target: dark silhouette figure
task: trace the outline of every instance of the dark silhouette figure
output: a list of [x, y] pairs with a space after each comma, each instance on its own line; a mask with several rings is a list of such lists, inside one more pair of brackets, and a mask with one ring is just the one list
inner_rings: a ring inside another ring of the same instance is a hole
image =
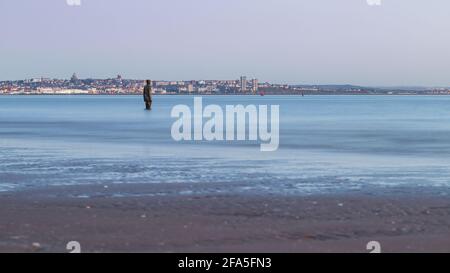
[[152, 84], [151, 80], [147, 80], [146, 82], [146, 86], [144, 88], [143, 94], [144, 100], [146, 107], [147, 110], [151, 110], [152, 104], [152, 94], [151, 96], [152, 90]]

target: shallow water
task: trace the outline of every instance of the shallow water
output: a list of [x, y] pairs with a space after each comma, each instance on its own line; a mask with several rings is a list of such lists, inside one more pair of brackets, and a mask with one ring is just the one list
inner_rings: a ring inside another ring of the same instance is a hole
[[280, 149], [275, 152], [260, 152], [259, 142], [175, 142], [171, 137], [171, 125], [176, 120], [170, 117], [171, 108], [178, 104], [193, 105], [193, 96], [155, 96], [153, 112], [144, 111], [141, 96], [0, 96], [0, 191], [20, 190], [25, 188], [61, 185], [128, 183], [211, 183], [212, 188], [224, 193], [291, 194], [306, 194], [348, 192], [380, 193], [398, 190], [414, 192], [429, 190], [441, 194], [447, 194], [450, 184], [450, 97], [436, 96], [211, 96], [203, 97], [203, 104], [231, 104], [280, 105]]

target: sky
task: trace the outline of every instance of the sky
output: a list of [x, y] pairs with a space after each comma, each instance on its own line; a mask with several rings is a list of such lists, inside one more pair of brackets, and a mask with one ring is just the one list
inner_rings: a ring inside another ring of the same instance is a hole
[[108, 78], [121, 74], [124, 78], [166, 80], [214, 79], [236, 79], [241, 75], [265, 81], [292, 84], [354, 84], [370, 86], [450, 86], [450, 0], [381, 0], [380, 6], [369, 6], [366, 0], [81, 0], [81, 6], [69, 6], [66, 0], [0, 0], [0, 80], [14, 80], [37, 77], [68, 78], [75, 72], [82, 78]]

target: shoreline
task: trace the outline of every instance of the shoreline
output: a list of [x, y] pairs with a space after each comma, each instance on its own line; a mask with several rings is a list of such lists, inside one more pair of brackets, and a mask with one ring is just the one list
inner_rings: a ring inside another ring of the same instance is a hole
[[[450, 201], [448, 197], [431, 195], [373, 196], [355, 194], [310, 196], [206, 194], [198, 195], [157, 195], [165, 185], [155, 185], [87, 186], [64, 186], [0, 193], [0, 252], [67, 252], [65, 245], [72, 240], [80, 242], [83, 252], [174, 252], [178, 253], [231, 252], [245, 253], [252, 252], [346, 252], [367, 253], [366, 244], [370, 241], [380, 241], [383, 252], [450, 252]], [[128, 187], [137, 192], [154, 193], [153, 195], [120, 197], [96, 196], [88, 198], [73, 197], [82, 192], [119, 191]]]
[[[301, 93], [297, 94], [273, 94], [267, 93], [262, 97], [267, 96], [300, 96], [304, 97], [312, 96], [380, 96], [395, 97], [418, 96], [434, 96], [438, 97], [441, 96], [443, 97], [450, 96], [450, 94], [358, 94], [346, 93], [338, 94], [334, 93], [326, 94], [304, 94], [304, 96]], [[142, 96], [142, 94], [132, 93], [127, 94], [0, 94], [0, 96], [10, 97], [15, 96], [64, 96], [87, 96], [85, 97], [95, 96]], [[200, 93], [196, 94], [192, 93], [193, 94], [152, 94], [152, 96], [255, 96], [260, 97], [260, 94], [242, 94], [238, 93], [228, 94], [208, 94]]]

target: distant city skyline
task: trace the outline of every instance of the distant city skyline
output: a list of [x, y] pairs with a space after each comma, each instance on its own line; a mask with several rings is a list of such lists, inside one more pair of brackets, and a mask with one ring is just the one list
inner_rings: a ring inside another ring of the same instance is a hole
[[217, 78], [203, 78], [181, 79], [157, 79], [149, 77], [145, 78], [125, 77], [121, 73], [104, 77], [92, 77], [88, 76], [79, 78], [76, 72], [64, 77], [53, 77], [45, 75], [43, 76], [33, 77], [18, 79], [10, 79], [0, 80], [0, 82], [34, 81], [43, 80], [71, 80], [75, 77], [81, 80], [86, 80], [90, 79], [99, 80], [115, 79], [118, 77], [128, 80], [139, 81], [145, 82], [147, 80], [151, 80], [155, 82], [184, 82], [195, 81], [199, 82], [204, 81], [234, 81], [239, 82], [240, 87], [251, 85], [251, 89], [254, 90], [257, 85], [261, 83], [267, 83], [276, 85], [297, 86], [307, 85], [312, 86], [318, 86], [337, 85], [335, 86], [343, 85], [356, 86], [372, 88], [446, 88], [450, 88], [450, 85], [361, 85], [349, 83], [310, 83], [306, 82], [294, 83], [279, 82], [273, 81], [262, 81], [257, 78], [251, 77], [247, 80], [248, 76], [244, 76], [229, 78], [225, 78], [221, 77]]
[[81, 6], [68, 6], [65, 0], [15, 1], [0, 1], [0, 9], [4, 12], [0, 20], [0, 81], [45, 77], [62, 79], [67, 78], [75, 71], [80, 78], [107, 78], [119, 74], [129, 79], [185, 80], [198, 79], [234, 79], [240, 75], [247, 75], [260, 81], [287, 84], [349, 84], [365, 86], [450, 86], [450, 51], [450, 20], [448, 13], [450, 2], [446, 0], [425, 1], [421, 0], [384, 0], [381, 5], [369, 6], [365, 0], [338, 1], [334, 0], [233, 0], [221, 1], [199, 0], [83, 0]]
[[[247, 95], [315, 95], [450, 95], [450, 87], [435, 87], [431, 88], [427, 87], [386, 88], [349, 85], [291, 85], [266, 82], [260, 83], [258, 79], [254, 78], [249, 80], [246, 76], [242, 76], [238, 79], [218, 80], [210, 79], [182, 81], [152, 80], [153, 94], [170, 95], [234, 95], [238, 94]], [[96, 79], [92, 78], [80, 79], [75, 73], [68, 79], [35, 78], [16, 81], [0, 81], [0, 95], [123, 95], [142, 94], [144, 83], [144, 79], [128, 79], [124, 78], [120, 75], [103, 79]]]

